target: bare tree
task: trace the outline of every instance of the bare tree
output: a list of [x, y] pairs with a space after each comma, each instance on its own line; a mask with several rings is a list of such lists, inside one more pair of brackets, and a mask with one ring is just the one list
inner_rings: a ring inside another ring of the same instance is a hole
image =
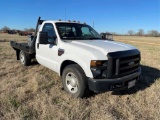
[[3, 28], [0, 29], [4, 31], [10, 30], [10, 28], [6, 26], [5, 25]]
[[143, 29], [139, 29], [137, 33], [137, 35], [142, 36], [144, 35], [144, 30]]
[[148, 31], [148, 35], [151, 36], [158, 37], [159, 35], [158, 31], [156, 30], [150, 30], [152, 31]]
[[134, 33], [134, 31], [132, 30], [128, 30], [128, 35], [133, 35]]

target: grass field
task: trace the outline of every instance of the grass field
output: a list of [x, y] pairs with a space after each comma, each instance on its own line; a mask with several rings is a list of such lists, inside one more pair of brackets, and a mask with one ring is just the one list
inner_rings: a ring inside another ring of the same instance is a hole
[[[9, 40], [24, 41], [28, 37], [22, 37], [15, 35], [0, 34], [0, 40], [5, 40], [4, 42], [0, 41], [0, 120], [28, 120], [32, 119], [47, 120], [53, 120], [57, 119], [64, 120], [105, 120], [117, 120], [121, 119], [126, 120], [156, 120], [160, 119], [160, 46], [158, 45], [160, 42], [160, 38], [148, 37], [144, 37], [116, 36], [113, 38], [117, 41], [122, 41], [133, 45], [137, 47], [141, 52], [141, 60], [142, 74], [140, 80], [135, 87], [127, 91], [115, 92], [107, 92], [96, 94], [91, 94], [88, 98], [80, 99], [76, 99], [66, 94], [62, 87], [61, 78], [54, 72], [38, 64], [34, 64], [30, 66], [26, 67], [22, 66], [19, 61], [16, 61], [15, 51], [10, 47]], [[154, 45], [146, 44], [147, 43], [154, 43]], [[138, 41], [136, 42], [129, 42], [131, 41]], [[146, 43], [139, 43], [139, 42], [145, 42]]]

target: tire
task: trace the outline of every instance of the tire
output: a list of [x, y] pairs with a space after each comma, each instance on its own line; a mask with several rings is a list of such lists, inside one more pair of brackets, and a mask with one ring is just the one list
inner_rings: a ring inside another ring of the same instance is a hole
[[20, 51], [19, 57], [22, 64], [22, 65], [27, 66], [29, 66], [31, 62], [31, 60], [30, 55], [24, 52], [25, 51]]
[[85, 96], [88, 90], [87, 89], [87, 83], [86, 76], [84, 72], [80, 66], [76, 64], [71, 64], [64, 68], [62, 75], [62, 83], [65, 91], [70, 94], [74, 97], [77, 98], [81, 98]]

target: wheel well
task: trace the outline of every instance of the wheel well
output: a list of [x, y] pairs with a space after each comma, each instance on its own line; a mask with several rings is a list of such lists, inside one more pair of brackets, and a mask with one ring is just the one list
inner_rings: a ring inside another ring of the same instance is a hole
[[62, 73], [65, 67], [72, 64], [78, 64], [76, 62], [69, 60], [67, 60], [63, 62], [60, 69], [60, 76], [62, 76]]

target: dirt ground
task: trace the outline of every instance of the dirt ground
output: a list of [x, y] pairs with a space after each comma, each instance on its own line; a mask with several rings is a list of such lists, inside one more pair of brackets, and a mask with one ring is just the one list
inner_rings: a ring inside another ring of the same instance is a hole
[[[160, 119], [160, 46], [155, 44], [160, 44], [160, 38], [156, 37], [145, 37], [123, 36], [114, 36], [114, 41], [122, 41], [133, 45], [137, 47], [141, 52], [141, 62], [142, 74], [139, 81], [134, 88], [132, 88], [126, 91], [114, 92], [107, 92], [95, 94], [90, 94], [87, 98], [81, 99], [77, 99], [73, 98], [64, 92], [61, 82], [61, 79], [58, 74], [40, 65], [35, 62], [30, 66], [26, 67], [22, 66], [19, 61], [16, 61], [15, 51], [10, 47], [9, 40], [24, 41], [28, 38], [25, 36], [22, 37], [17, 35], [0, 34], [0, 120], [28, 120], [32, 119], [47, 120], [75, 120], [79, 119], [82, 120], [117, 120], [121, 119], [126, 120], [156, 120]], [[155, 45], [140, 43], [138, 42], [154, 43]], [[138, 41], [136, 42], [129, 42], [131, 41]]]

